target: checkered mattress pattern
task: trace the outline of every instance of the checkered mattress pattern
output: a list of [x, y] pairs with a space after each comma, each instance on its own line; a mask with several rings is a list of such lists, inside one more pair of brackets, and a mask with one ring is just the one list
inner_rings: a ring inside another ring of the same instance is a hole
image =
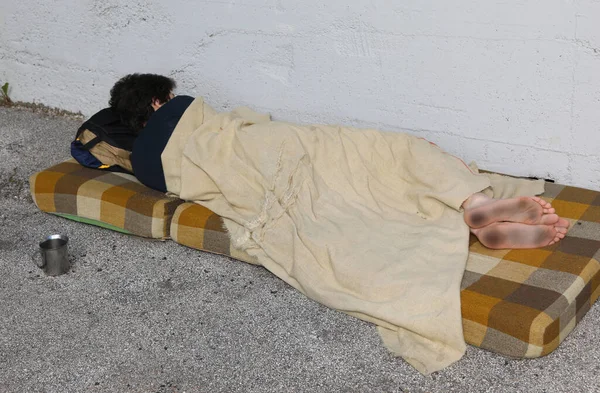
[[230, 239], [226, 231], [222, 218], [210, 210], [200, 205], [190, 202], [186, 202], [178, 206], [175, 212], [171, 228], [171, 238], [178, 243], [192, 248], [196, 249], [229, 256], [236, 259], [253, 264], [258, 264], [255, 258], [235, 248], [231, 244]]
[[[472, 236], [470, 243], [470, 253], [461, 287], [462, 314], [465, 339], [469, 344], [512, 357], [536, 357], [551, 353], [576, 326], [600, 295], [600, 193], [588, 190], [548, 183], [543, 198], [552, 203], [560, 215], [570, 220], [572, 225], [567, 237], [557, 244], [545, 248], [532, 250], [490, 250], [484, 247]], [[131, 176], [86, 169], [73, 162], [66, 162], [31, 176], [31, 188], [33, 197], [40, 209], [47, 212], [80, 215], [113, 225], [139, 235], [163, 238], [170, 237], [180, 244], [200, 250], [221, 254], [250, 263], [257, 263], [252, 257], [232, 247], [220, 216], [199, 205], [167, 197], [140, 184]]]
[[513, 357], [538, 357], [552, 352], [580, 321], [600, 295], [600, 193], [584, 189], [547, 183], [543, 199], [551, 202], [560, 216], [570, 219], [571, 227], [566, 238], [552, 246], [531, 250], [489, 250], [482, 246], [475, 238], [471, 237], [470, 254], [462, 283], [461, 292], [463, 324], [466, 341], [470, 344]]
[[169, 238], [171, 220], [175, 210], [183, 201], [177, 198], [166, 197], [164, 193], [153, 190], [141, 184], [134, 176], [120, 173], [109, 172], [81, 167], [75, 160], [69, 160], [31, 176], [30, 181], [31, 194], [35, 203], [42, 211], [58, 214], [89, 223], [106, 226], [139, 236], [162, 239]]

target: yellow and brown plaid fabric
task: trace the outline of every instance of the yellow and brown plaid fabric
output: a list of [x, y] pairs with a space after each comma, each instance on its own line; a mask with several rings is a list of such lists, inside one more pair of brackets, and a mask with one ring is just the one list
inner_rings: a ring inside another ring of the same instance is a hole
[[78, 217], [89, 223], [102, 223], [139, 236], [163, 239], [169, 237], [171, 219], [176, 207], [184, 202], [176, 198], [171, 198], [162, 193], [144, 186], [131, 175], [102, 171], [83, 167], [72, 159], [30, 176], [31, 193], [34, 201], [42, 211]]
[[[471, 238], [469, 259], [462, 283], [461, 299], [465, 340], [472, 345], [513, 357], [535, 357], [549, 354], [570, 333], [600, 295], [600, 193], [583, 189], [547, 183], [543, 198], [553, 203], [558, 214], [570, 220], [572, 225], [567, 237], [557, 244], [546, 248], [531, 250], [488, 250], [475, 239]], [[221, 217], [199, 205], [167, 197], [140, 184], [131, 176], [86, 169], [73, 162], [65, 162], [31, 177], [32, 196], [42, 211], [75, 215], [107, 223], [139, 235], [164, 238], [170, 236], [180, 244], [200, 250], [226, 255], [251, 263], [257, 263], [254, 258], [232, 247]]]
[[219, 254], [226, 255], [239, 260], [254, 264], [257, 263], [256, 259], [244, 252], [239, 251], [232, 246], [228, 235], [224, 226], [222, 218], [210, 210], [200, 205], [193, 203], [187, 202], [180, 205], [175, 212], [171, 226], [171, 238], [178, 243], [192, 248]]
[[543, 198], [553, 204], [559, 215], [570, 220], [572, 225], [566, 238], [555, 245], [540, 249], [528, 250], [489, 250], [482, 246], [475, 238], [471, 237], [470, 254], [462, 284], [461, 296], [463, 323], [465, 338], [469, 344], [514, 357], [538, 357], [552, 352], [574, 328], [600, 295], [600, 193], [584, 189], [547, 183]]

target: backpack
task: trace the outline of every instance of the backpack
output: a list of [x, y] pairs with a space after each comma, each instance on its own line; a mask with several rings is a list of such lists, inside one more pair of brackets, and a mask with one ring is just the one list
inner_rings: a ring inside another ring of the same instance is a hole
[[76, 134], [75, 140], [71, 142], [71, 156], [83, 166], [91, 168], [116, 172], [132, 173], [131, 165], [129, 157], [133, 147], [133, 144], [137, 136], [135, 132], [127, 125], [123, 123], [117, 114], [110, 108], [105, 108], [94, 115], [82, 124]]

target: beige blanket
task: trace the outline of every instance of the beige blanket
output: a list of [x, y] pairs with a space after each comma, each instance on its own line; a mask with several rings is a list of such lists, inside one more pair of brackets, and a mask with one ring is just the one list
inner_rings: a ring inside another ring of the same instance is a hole
[[[386, 346], [425, 374], [444, 368], [462, 357], [465, 350], [462, 328], [459, 292], [468, 252], [469, 230], [463, 220], [461, 204], [469, 195], [490, 187], [490, 178], [470, 169], [459, 159], [446, 153], [427, 141], [407, 134], [322, 125], [305, 126], [273, 121], [246, 108], [218, 115], [198, 97], [186, 111], [162, 156], [168, 190], [185, 199], [202, 204], [224, 218], [234, 246], [257, 258], [263, 266], [307, 296], [323, 304], [376, 324]], [[505, 194], [531, 194], [540, 192], [539, 185], [518, 181], [497, 188]]]

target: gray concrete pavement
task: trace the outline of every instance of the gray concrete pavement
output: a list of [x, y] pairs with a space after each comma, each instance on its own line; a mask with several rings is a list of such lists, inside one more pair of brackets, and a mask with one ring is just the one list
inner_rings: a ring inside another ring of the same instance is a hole
[[[600, 306], [596, 304], [570, 336], [550, 356], [529, 360], [513, 360], [470, 346], [463, 360], [442, 371], [426, 377], [386, 352], [372, 325], [324, 307], [308, 299], [265, 270], [224, 257], [200, 252], [170, 242], [150, 241], [55, 217], [38, 211], [29, 196], [28, 177], [36, 171], [69, 158], [68, 145], [80, 121], [34, 113], [27, 110], [0, 108], [0, 392], [555, 392], [600, 392]], [[55, 278], [47, 277], [36, 268], [31, 257], [40, 239], [52, 233], [66, 233], [71, 239], [72, 273]]]

